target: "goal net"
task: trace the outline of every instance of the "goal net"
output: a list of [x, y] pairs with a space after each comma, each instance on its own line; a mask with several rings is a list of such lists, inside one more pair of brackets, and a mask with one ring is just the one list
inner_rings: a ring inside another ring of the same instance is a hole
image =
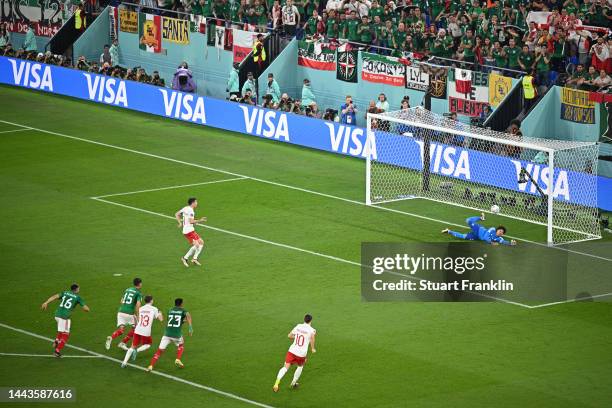
[[493, 205], [498, 205], [501, 215], [546, 227], [546, 241], [552, 245], [601, 238], [597, 205], [597, 167], [598, 145], [594, 143], [563, 141], [521, 137], [472, 126], [446, 118], [419, 107], [380, 114], [369, 114], [367, 118], [368, 135], [374, 135], [366, 168], [366, 203], [372, 205], [416, 198], [426, 199], [490, 213]]

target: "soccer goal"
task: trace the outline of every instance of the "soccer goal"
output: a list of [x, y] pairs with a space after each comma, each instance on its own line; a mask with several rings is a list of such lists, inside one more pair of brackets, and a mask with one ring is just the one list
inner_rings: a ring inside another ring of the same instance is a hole
[[409, 199], [425, 199], [485, 212], [499, 209], [501, 215], [546, 227], [548, 245], [555, 245], [601, 238], [597, 204], [597, 169], [598, 145], [594, 143], [525, 138], [460, 123], [418, 107], [400, 111], [367, 115], [367, 130], [372, 140], [366, 166], [366, 204], [374, 205]]

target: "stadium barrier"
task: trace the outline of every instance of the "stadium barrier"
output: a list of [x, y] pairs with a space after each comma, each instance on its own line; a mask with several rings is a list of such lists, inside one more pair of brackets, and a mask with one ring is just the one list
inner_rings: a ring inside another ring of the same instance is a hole
[[[43, 91], [166, 117], [240, 133], [363, 159], [369, 154], [377, 157], [376, 145], [379, 138], [402, 137], [402, 143], [406, 143], [406, 137], [387, 133], [370, 134], [367, 138], [365, 129], [317, 119], [191, 94], [131, 81], [71, 69], [11, 58], [0, 57], [0, 83]], [[540, 171], [538, 164], [441, 144], [433, 149], [436, 158], [432, 162], [432, 172], [458, 179], [468, 179], [474, 182], [492, 185], [515, 191], [531, 191], [536, 189], [525, 184], [519, 185], [516, 181], [520, 167], [528, 168], [534, 178], [545, 185], [549, 182]], [[593, 197], [580, 194], [579, 187], [573, 192], [572, 185], [579, 185], [584, 174], [558, 168], [553, 179], [556, 199], [581, 204], [592, 204]], [[420, 165], [419, 155], [421, 150], [418, 140], [411, 140], [413, 151], [411, 158], [387, 156], [377, 158], [386, 162], [416, 168]], [[612, 211], [612, 179], [598, 176], [599, 192], [598, 207]], [[494, 174], [477, 171], [484, 168], [498, 168], [498, 173]], [[470, 162], [480, 162], [479, 166], [470, 166]], [[482, 160], [491, 162], [486, 166], [482, 166]]]

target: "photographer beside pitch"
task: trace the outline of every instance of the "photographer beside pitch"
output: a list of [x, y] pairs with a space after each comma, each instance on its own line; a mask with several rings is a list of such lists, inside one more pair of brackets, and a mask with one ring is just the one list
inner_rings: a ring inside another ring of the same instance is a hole
[[470, 227], [471, 231], [465, 234], [451, 230], [447, 228], [441, 231], [444, 234], [452, 235], [453, 237], [465, 240], [477, 240], [485, 242], [492, 245], [497, 245], [499, 244], [512, 246], [516, 245], [516, 240], [505, 240], [502, 236], [506, 234], [506, 228], [502, 226], [486, 228], [476, 222], [485, 220], [485, 214], [481, 212], [481, 215], [467, 218], [465, 223]]

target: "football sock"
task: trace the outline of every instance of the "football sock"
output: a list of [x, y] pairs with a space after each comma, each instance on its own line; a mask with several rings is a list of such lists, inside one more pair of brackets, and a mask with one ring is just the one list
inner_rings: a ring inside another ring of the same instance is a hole
[[195, 259], [197, 260], [203, 248], [203, 246], [197, 246], [195, 252], [193, 259]]
[[134, 334], [134, 330], [133, 327], [130, 331], [122, 341], [125, 344], [127, 344], [132, 338]]
[[450, 230], [447, 232], [454, 237], [457, 238], [462, 239], [466, 239], [467, 235], [468, 234], [465, 234], [457, 232]]
[[178, 346], [177, 353], [177, 359], [180, 360], [184, 351], [184, 344], [183, 346], [182, 344]]
[[279, 371], [277, 375], [277, 377], [275, 385], [278, 385], [285, 374], [287, 373], [288, 369], [283, 366]]
[[150, 344], [146, 344], [141, 346], [136, 349], [139, 352], [141, 352], [146, 350], [150, 348], [151, 346]]
[[69, 333], [63, 332], [59, 334], [61, 335], [60, 336], [58, 344], [56, 348], [57, 353], [58, 352], [62, 350], [67, 342], [69, 337]]
[[123, 364], [127, 364], [127, 362], [129, 359], [133, 351], [132, 347], [131, 349], [130, 347], [126, 352], [125, 356], [123, 360]]
[[114, 339], [120, 336], [124, 333], [124, 327], [121, 327], [116, 330], [116, 331], [112, 333], [111, 338]]
[[298, 380], [302, 372], [303, 368], [303, 366], [298, 366], [294, 374], [292, 382], [292, 385], [296, 383], [297, 383]]
[[162, 349], [158, 349], [155, 353], [152, 359], [151, 360], [150, 365], [153, 366], [156, 364], [159, 358], [163, 352], [163, 350]]
[[196, 245], [194, 245], [188, 250], [189, 251], [185, 254], [184, 259], [188, 259], [193, 255], [197, 248]]

